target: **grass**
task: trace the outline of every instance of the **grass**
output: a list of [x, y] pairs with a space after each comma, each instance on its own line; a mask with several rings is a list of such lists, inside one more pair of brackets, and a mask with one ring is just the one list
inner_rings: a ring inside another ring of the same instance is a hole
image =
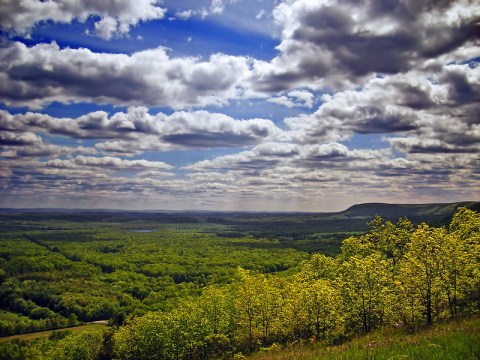
[[0, 343], [5, 342], [16, 339], [23, 341], [27, 341], [42, 338], [48, 338], [53, 332], [64, 331], [69, 331], [73, 333], [78, 333], [90, 329], [104, 329], [106, 325], [102, 324], [86, 324], [88, 325], [83, 325], [75, 327], [65, 328], [54, 330], [50, 330], [32, 333], [17, 335], [10, 336], [6, 337], [0, 337]]
[[294, 360], [339, 359], [351, 360], [359, 359], [374, 360], [421, 359], [456, 360], [469, 360], [480, 359], [480, 316], [457, 319], [433, 326], [429, 328], [410, 334], [404, 329], [384, 329], [365, 335], [339, 346], [325, 347], [318, 344], [308, 344], [274, 352], [255, 354], [249, 358], [253, 360]]

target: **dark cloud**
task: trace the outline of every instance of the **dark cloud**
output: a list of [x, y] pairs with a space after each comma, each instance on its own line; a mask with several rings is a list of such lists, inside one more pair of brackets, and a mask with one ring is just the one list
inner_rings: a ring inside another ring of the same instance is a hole
[[477, 141], [474, 143], [469, 135], [462, 136], [466, 141], [461, 141], [462, 137], [460, 134], [455, 134], [455, 143], [446, 139], [438, 139], [439, 134], [435, 134], [436, 138], [388, 138], [387, 140], [391, 143], [393, 147], [400, 151], [413, 154], [418, 153], [453, 153], [457, 154], [468, 153], [478, 153], [480, 150], [479, 142], [480, 138], [477, 134]]
[[479, 12], [480, 8], [471, 1], [467, 2], [393, 1], [337, 1], [333, 3], [289, 0], [280, 4], [274, 12], [277, 21], [282, 27], [282, 42], [278, 47], [280, 54], [268, 64], [259, 64], [254, 74], [254, 87], [259, 91], [283, 91], [295, 86], [338, 87], [350, 82], [356, 82], [373, 73], [394, 74], [407, 71], [419, 66], [429, 60], [451, 52], [477, 40], [480, 33]]
[[239, 147], [253, 144], [252, 143], [252, 138], [248, 136], [243, 136], [224, 134], [217, 134], [212, 132], [207, 134], [198, 134], [194, 133], [186, 134], [175, 134], [164, 136], [161, 138], [168, 143], [176, 144], [185, 147], [200, 148], [223, 147]]
[[480, 140], [479, 126], [480, 102], [480, 67], [464, 64], [445, 65], [439, 72], [419, 71], [413, 70], [403, 74], [370, 79], [360, 88], [323, 96], [323, 103], [315, 113], [309, 116], [303, 115], [285, 120], [292, 138], [302, 143], [311, 143], [337, 141], [351, 138], [356, 134], [373, 134], [398, 135], [390, 140], [391, 146], [405, 153], [418, 152], [468, 153], [477, 151]]
[[5, 131], [1, 131], [0, 134], [0, 146], [17, 146], [32, 145], [41, 143], [42, 139], [35, 134], [31, 132], [17, 133]]

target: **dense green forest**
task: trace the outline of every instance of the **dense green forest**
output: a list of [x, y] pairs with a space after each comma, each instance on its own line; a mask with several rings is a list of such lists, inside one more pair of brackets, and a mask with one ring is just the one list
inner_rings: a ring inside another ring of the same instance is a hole
[[262, 349], [287, 347], [306, 341], [328, 345], [341, 343], [359, 334], [390, 326], [412, 329], [477, 312], [480, 308], [480, 214], [463, 206], [452, 216], [438, 211], [428, 226], [417, 214], [414, 223], [394, 212], [384, 218], [376, 217], [369, 220], [354, 213], [321, 215], [305, 214], [176, 214], [165, 216], [154, 214], [105, 213], [95, 214], [4, 213], [0, 218], [2, 226], [0, 257], [0, 306], [5, 310], [0, 316], [0, 332], [2, 336], [71, 326], [95, 320], [109, 320], [111, 327], [74, 333], [67, 330], [49, 338], [29, 342], [13, 341], [0, 344], [0, 359], [199, 359], [240, 357]]

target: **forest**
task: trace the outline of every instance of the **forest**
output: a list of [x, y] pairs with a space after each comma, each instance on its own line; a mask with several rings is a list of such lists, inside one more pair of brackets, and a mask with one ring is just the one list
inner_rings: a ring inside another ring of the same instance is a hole
[[[395, 212], [383, 216], [358, 216], [353, 213], [320, 215], [316, 214], [176, 214], [170, 215], [126, 213], [79, 214], [3, 212], [1, 216], [0, 286], [0, 335], [5, 336], [54, 329], [65, 329], [46, 338], [27, 341], [17, 340], [0, 342], [0, 359], [224, 359], [239, 358], [267, 349], [280, 349], [307, 342], [334, 345], [381, 328], [400, 327], [413, 330], [451, 319], [478, 313], [480, 309], [480, 216], [477, 211], [464, 207], [454, 208], [454, 214], [438, 213], [436, 217], [413, 215], [408, 219]], [[78, 332], [69, 331], [71, 327], [97, 320], [109, 320], [109, 326]]]

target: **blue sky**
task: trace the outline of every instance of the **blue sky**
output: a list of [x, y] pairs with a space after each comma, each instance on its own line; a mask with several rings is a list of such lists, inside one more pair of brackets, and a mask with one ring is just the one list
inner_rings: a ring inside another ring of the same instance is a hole
[[60, 1], [6, 0], [0, 6], [0, 207], [47, 207], [181, 210], [336, 211], [361, 202], [423, 203], [480, 200], [480, 78], [478, 37], [480, 6], [474, 1], [462, 0], [443, 2], [397, 0], [393, 1], [259, 0], [182, 0]]

